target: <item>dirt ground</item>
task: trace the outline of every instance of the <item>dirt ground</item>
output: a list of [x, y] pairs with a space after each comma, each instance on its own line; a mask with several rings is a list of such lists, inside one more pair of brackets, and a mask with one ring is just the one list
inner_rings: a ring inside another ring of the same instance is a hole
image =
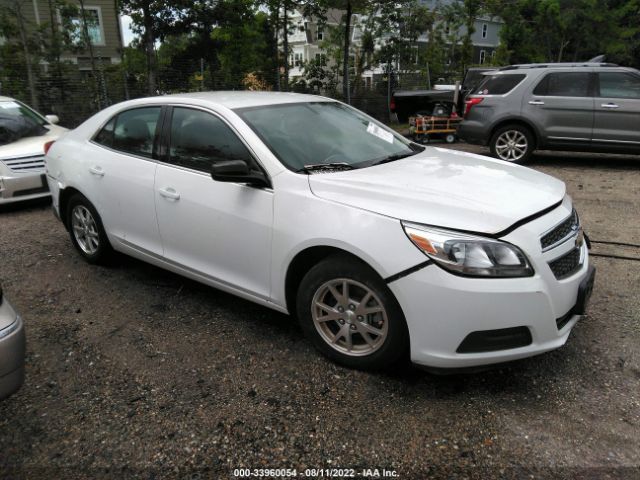
[[[576, 326], [567, 344], [557, 351], [480, 373], [439, 377], [408, 366], [394, 373], [367, 373], [340, 368], [319, 355], [308, 343], [293, 319], [131, 259], [121, 258], [110, 268], [87, 265], [73, 250], [65, 230], [46, 205], [28, 205], [0, 212], [0, 280], [7, 296], [25, 318], [28, 338], [27, 382], [17, 394], [0, 403], [0, 479], [131, 478], [234, 478], [234, 468], [292, 468], [301, 476], [307, 468], [353, 468], [358, 479], [366, 468], [386, 469], [402, 479], [525, 478], [640, 479], [640, 261], [593, 257], [598, 273], [589, 315]], [[542, 153], [529, 166], [565, 180], [591, 240], [640, 243], [640, 157]], [[592, 253], [640, 258], [640, 248], [594, 244]]]

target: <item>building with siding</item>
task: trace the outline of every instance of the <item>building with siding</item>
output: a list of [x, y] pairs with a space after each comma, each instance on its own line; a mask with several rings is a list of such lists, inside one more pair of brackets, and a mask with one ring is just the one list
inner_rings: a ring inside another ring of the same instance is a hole
[[[80, 3], [76, 0], [67, 0], [69, 4], [78, 7], [75, 15], [63, 22], [59, 3], [52, 0], [21, 0], [21, 9], [26, 29], [38, 29], [49, 28], [53, 22], [57, 28], [64, 28], [72, 43], [77, 43], [79, 48], [72, 48], [62, 53], [61, 60], [77, 64], [80, 71], [89, 71], [91, 67], [90, 48], [83, 48], [82, 17], [80, 9]], [[84, 15], [91, 44], [92, 53], [95, 61], [104, 65], [120, 63], [123, 43], [119, 17], [116, 8], [116, 2], [112, 0], [85, 0], [84, 5]]]

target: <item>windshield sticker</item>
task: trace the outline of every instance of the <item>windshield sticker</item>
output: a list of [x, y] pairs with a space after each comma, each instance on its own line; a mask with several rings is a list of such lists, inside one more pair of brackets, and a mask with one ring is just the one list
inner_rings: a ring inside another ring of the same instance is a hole
[[374, 124], [370, 122], [367, 128], [367, 132], [389, 143], [393, 143], [394, 137], [392, 133], [386, 131]]
[[7, 109], [13, 109], [20, 108], [20, 106], [18, 103], [9, 101], [11, 102], [0, 102], [0, 108]]

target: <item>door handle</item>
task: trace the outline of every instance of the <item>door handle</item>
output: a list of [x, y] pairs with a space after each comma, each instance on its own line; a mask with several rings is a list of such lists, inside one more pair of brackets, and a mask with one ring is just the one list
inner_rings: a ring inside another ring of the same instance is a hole
[[531, 105], [544, 105], [545, 103], [544, 101], [536, 100], [532, 100], [528, 102]]
[[94, 175], [101, 177], [103, 177], [105, 173], [103, 169], [99, 166], [89, 167], [89, 172]]
[[602, 108], [615, 109], [619, 108], [619, 105], [612, 103], [608, 103], [606, 104], [602, 104], [601, 106]]
[[173, 188], [167, 188], [165, 189], [161, 189], [160, 188], [159, 193], [162, 197], [173, 200], [179, 200], [180, 198], [180, 194], [176, 192]]

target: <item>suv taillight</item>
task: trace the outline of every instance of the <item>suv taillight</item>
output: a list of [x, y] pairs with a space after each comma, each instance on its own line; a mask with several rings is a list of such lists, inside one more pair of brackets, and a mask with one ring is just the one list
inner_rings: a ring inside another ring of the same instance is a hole
[[470, 111], [471, 111], [472, 107], [482, 102], [484, 98], [482, 97], [472, 97], [466, 100], [465, 101], [465, 105], [464, 118], [467, 118]]
[[44, 144], [44, 154], [46, 155], [51, 147], [55, 142], [56, 141], [49, 141]]

